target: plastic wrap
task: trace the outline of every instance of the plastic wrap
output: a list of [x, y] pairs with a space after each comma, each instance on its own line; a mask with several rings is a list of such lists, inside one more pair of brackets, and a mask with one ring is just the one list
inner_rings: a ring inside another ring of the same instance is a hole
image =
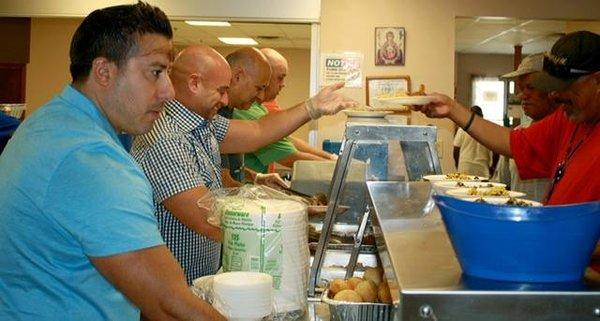
[[[193, 281], [192, 291], [198, 296], [209, 303], [226, 318], [230, 321], [262, 321], [273, 320], [274, 314], [272, 279], [270, 275], [264, 273], [252, 272], [233, 272], [207, 276], [199, 278]], [[225, 282], [217, 283], [218, 278]], [[238, 273], [244, 275], [232, 275]]]
[[275, 320], [294, 320], [303, 316], [307, 307], [307, 282], [309, 269], [308, 224], [305, 204], [297, 199], [267, 187], [246, 185], [240, 188], [219, 190], [214, 193], [213, 198], [199, 199], [198, 206], [204, 207], [213, 206], [208, 219], [209, 223], [221, 227], [223, 234], [223, 271], [250, 271], [267, 273], [273, 277]]

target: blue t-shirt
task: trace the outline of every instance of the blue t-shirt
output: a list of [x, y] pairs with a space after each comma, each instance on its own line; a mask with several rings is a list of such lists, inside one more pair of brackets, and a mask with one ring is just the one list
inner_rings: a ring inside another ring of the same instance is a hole
[[150, 185], [140, 168], [122, 146], [115, 131], [95, 104], [71, 86], [66, 86], [62, 93], [37, 111], [20, 126], [0, 157], [0, 295], [0, 320], [90, 320], [139, 320], [139, 310], [96, 270], [89, 257], [101, 257], [124, 253], [163, 244], [153, 212], [152, 193]]

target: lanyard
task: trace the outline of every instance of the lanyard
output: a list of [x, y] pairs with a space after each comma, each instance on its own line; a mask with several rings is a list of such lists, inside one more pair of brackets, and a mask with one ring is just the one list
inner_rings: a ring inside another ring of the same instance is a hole
[[566, 151], [564, 160], [559, 163], [556, 168], [553, 177], [552, 182], [546, 195], [544, 198], [544, 203], [547, 203], [550, 199], [555, 189], [555, 187], [564, 175], [567, 165], [572, 158], [574, 154], [579, 148], [594, 132], [595, 126], [591, 129], [589, 133], [578, 141], [574, 146], [573, 141], [579, 128], [579, 125], [577, 125], [571, 136], [569, 140], [569, 145]]

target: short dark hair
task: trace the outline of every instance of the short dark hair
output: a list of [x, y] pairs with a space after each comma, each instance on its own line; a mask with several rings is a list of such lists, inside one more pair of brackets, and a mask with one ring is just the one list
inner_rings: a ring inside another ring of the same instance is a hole
[[137, 53], [139, 40], [142, 35], [152, 33], [163, 35], [169, 39], [173, 37], [171, 25], [165, 13], [158, 8], [143, 2], [139, 2], [133, 5], [119, 5], [96, 10], [89, 14], [77, 29], [72, 39], [70, 50], [70, 72], [74, 83], [85, 80], [89, 75], [93, 60], [99, 57], [104, 57], [110, 61], [116, 63], [118, 67], [123, 66], [129, 58]]

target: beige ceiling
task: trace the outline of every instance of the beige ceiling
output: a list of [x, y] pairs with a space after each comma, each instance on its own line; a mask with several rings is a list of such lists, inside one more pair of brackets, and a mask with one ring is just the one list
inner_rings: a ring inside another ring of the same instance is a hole
[[197, 44], [202, 43], [214, 47], [221, 47], [230, 46], [219, 41], [217, 37], [250, 37], [258, 42], [258, 47], [284, 48], [310, 48], [310, 39], [311, 29], [310, 24], [289, 24], [257, 23], [231, 22], [231, 27], [220, 27], [192, 26], [187, 24], [183, 21], [171, 21], [174, 31], [174, 42], [176, 47], [184, 47], [191, 44]]
[[522, 51], [526, 55], [539, 52], [548, 51], [556, 40], [565, 33], [567, 21], [554, 20], [539, 20], [512, 18], [482, 17], [472, 17], [462, 18], [456, 18], [455, 29], [456, 27], [456, 51], [462, 53], [480, 53], [513, 54], [515, 45], [520, 44], [523, 46]]

